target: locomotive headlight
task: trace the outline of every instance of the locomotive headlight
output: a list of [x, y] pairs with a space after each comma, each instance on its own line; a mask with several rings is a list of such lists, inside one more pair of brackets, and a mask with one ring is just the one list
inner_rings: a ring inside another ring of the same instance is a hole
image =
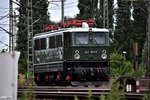
[[106, 55], [105, 53], [101, 55], [101, 57], [102, 59], [106, 59], [107, 57], [107, 53]]
[[105, 53], [106, 55], [106, 50], [102, 50], [103, 55]]
[[75, 50], [76, 55], [78, 52], [79, 54], [79, 50]]
[[80, 59], [80, 55], [78, 53], [74, 55], [75, 60], [76, 59]]

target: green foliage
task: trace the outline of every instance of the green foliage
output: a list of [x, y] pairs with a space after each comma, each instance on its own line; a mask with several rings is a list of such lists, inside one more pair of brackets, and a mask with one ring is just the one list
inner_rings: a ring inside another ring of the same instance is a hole
[[32, 83], [28, 83], [27, 86], [27, 90], [23, 92], [24, 93], [20, 96], [22, 97], [19, 97], [19, 100], [35, 100], [35, 96], [33, 92], [34, 90], [33, 91], [33, 87]]
[[20, 74], [19, 77], [18, 82], [20, 87], [21, 86], [26, 86], [27, 87], [26, 91], [22, 91], [24, 92], [20, 95], [22, 96], [19, 96], [18, 100], [35, 100], [35, 94], [32, 92], [34, 91], [33, 87], [34, 83], [33, 80], [28, 80], [26, 79], [24, 74]]
[[75, 95], [74, 100], [79, 100], [77, 96], [76, 97]]
[[83, 0], [79, 0], [78, 7], [80, 12], [77, 16], [77, 17], [82, 19], [93, 18], [96, 16], [97, 6], [97, 4], [98, 0], [93, 0], [95, 1], [91, 0], [86, 0], [88, 1]]
[[[127, 60], [133, 61], [133, 43], [135, 42], [139, 43], [138, 44], [139, 51], [138, 49], [139, 55], [139, 61], [141, 64], [142, 58], [142, 51], [144, 44], [146, 40], [146, 26], [147, 20], [146, 22], [147, 17], [146, 2], [136, 1], [132, 2], [130, 1], [124, 2], [120, 0], [118, 0], [118, 8], [116, 10], [116, 24], [115, 31], [113, 37], [113, 43], [112, 45], [113, 51], [118, 51], [116, 52], [122, 53], [122, 51], [127, 51], [127, 57], [126, 55]], [[131, 7], [133, 8], [132, 19], [131, 18], [131, 11], [130, 13]]]
[[24, 66], [27, 66], [27, 62], [26, 64], [27, 60], [22, 58], [22, 60], [20, 57], [19, 66], [19, 73], [21, 73], [25, 74], [27, 71], [26, 67]]
[[147, 42], [145, 42], [144, 45], [142, 52], [142, 62], [147, 62], [148, 53], [147, 50]]
[[146, 73], [146, 65], [143, 63], [142, 62], [139, 66], [138, 71], [138, 77], [145, 77]]
[[[116, 52], [114, 54], [113, 52], [110, 56], [110, 76], [114, 77], [125, 76], [134, 76], [134, 67], [133, 63], [132, 63], [129, 61], [125, 60], [125, 57], [124, 59], [123, 55], [120, 54]], [[143, 63], [141, 63], [138, 68], [138, 77], [144, 77], [146, 73], [146, 65]]]
[[110, 76], [114, 77], [117, 76], [117, 77], [120, 76], [133, 76], [133, 71], [134, 73], [133, 68], [133, 64], [130, 62], [125, 60], [125, 59], [121, 54], [117, 53], [112, 53], [110, 56]]
[[149, 91], [146, 92], [142, 100], [150, 100], [150, 82], [149, 85], [149, 89], [148, 87]]
[[[78, 13], [76, 18], [79, 19], [83, 19], [94, 18], [96, 20], [97, 26], [98, 27], [103, 27], [103, 0], [101, 0], [99, 1], [100, 0], [79, 0], [78, 6], [79, 10], [79, 15]], [[109, 13], [109, 28], [112, 29], [113, 27], [113, 13], [114, 15], [113, 6], [113, 1], [115, 0], [110, 0], [108, 5]], [[99, 8], [98, 10], [98, 1], [101, 2], [100, 3]]]
[[130, 19], [131, 15], [130, 11], [131, 3], [132, 2], [123, 2], [120, 0], [118, 0], [118, 8], [116, 10], [116, 23], [117, 21], [113, 37], [113, 43], [112, 45], [113, 51], [118, 51], [116, 52], [123, 53], [121, 52], [125, 51], [127, 52], [126, 59], [128, 60], [132, 60], [133, 56], [133, 52], [132, 47], [133, 49], [133, 44], [134, 40], [130, 39], [132, 38], [133, 30], [133, 21]]
[[111, 89], [109, 94], [108, 95], [106, 100], [124, 100], [125, 99], [124, 90], [124, 85], [122, 90], [119, 90], [119, 85], [120, 87], [119, 83], [115, 83], [114, 84], [115, 80], [112, 80], [110, 83], [110, 85]]
[[19, 98], [17, 99], [20, 100], [35, 100], [35, 94], [33, 93], [34, 91], [33, 86], [35, 86], [35, 82], [34, 84], [33, 80], [27, 80], [25, 76], [27, 75], [24, 74], [19, 74], [18, 85], [21, 86], [26, 86], [27, 89], [24, 91], [23, 92]]
[[26, 81], [25, 75], [23, 74], [19, 74], [18, 85], [21, 86], [19, 85], [24, 85]]
[[106, 96], [105, 95], [101, 95], [100, 98], [100, 100], [106, 100]]
[[133, 19], [134, 17], [133, 28], [134, 34], [132, 38], [134, 40], [138, 42], [139, 53], [140, 63], [143, 59], [142, 58], [142, 53], [143, 53], [146, 58], [146, 54], [144, 49], [144, 52], [142, 52], [142, 51], [143, 47], [145, 50], [146, 48], [144, 48], [144, 44], [146, 45], [146, 35], [147, 31], [146, 28], [148, 15], [147, 14], [147, 9], [146, 4], [148, 3], [144, 2], [141, 2], [137, 1], [133, 3], [134, 10], [133, 11]]
[[91, 97], [93, 97], [91, 90], [90, 89], [87, 97], [88, 99], [86, 100], [95, 100]]

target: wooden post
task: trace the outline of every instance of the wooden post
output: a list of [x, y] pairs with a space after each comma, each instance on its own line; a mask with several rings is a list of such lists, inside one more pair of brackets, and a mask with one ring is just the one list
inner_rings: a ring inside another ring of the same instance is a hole
[[138, 43], [137, 42], [133, 44], [134, 56], [134, 69], [135, 77], [137, 77], [138, 69]]
[[148, 15], [148, 26], [147, 39], [147, 47], [148, 45], [147, 50], [148, 53], [147, 62], [148, 60], [147, 65], [147, 72], [146, 73], [149, 78], [150, 76], [150, 0], [147, 5]]

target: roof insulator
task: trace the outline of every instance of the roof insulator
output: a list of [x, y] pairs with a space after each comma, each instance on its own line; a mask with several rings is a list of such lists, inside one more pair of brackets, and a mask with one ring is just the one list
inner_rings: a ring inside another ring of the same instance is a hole
[[89, 28], [89, 25], [85, 22], [82, 23], [82, 28]]

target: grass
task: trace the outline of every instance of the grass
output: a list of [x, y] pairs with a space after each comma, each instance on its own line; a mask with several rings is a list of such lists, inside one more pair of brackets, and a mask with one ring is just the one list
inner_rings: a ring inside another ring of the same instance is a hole
[[19, 86], [27, 86], [27, 90], [22, 93], [21, 96], [17, 99], [20, 100], [35, 100], [35, 96], [33, 92], [34, 92], [33, 86], [34, 84], [35, 83], [31, 80], [27, 80], [25, 76], [26, 75], [20, 74], [19, 77], [18, 82]]

